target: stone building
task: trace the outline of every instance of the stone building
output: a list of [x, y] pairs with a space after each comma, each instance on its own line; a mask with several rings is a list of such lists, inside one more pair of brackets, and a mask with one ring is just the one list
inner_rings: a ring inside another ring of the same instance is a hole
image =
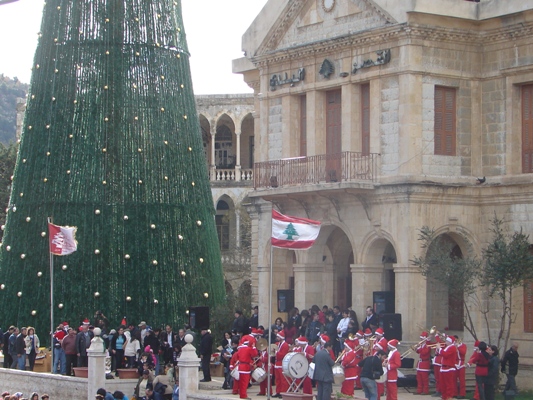
[[[451, 297], [443, 286], [426, 280], [410, 260], [422, 254], [417, 231], [426, 224], [455, 243], [457, 252], [479, 254], [491, 237], [489, 230], [494, 214], [506, 220], [506, 229], [533, 234], [533, 138], [532, 134], [533, 92], [533, 0], [519, 2], [446, 0], [269, 0], [242, 38], [244, 57], [233, 61], [233, 68], [254, 90], [255, 145], [254, 190], [250, 192], [252, 225], [252, 280], [253, 302], [260, 305], [260, 323], [268, 324], [271, 214], [272, 207], [283, 213], [322, 221], [322, 229], [315, 245], [309, 251], [273, 250], [273, 311], [277, 317], [277, 291], [294, 289], [295, 305], [301, 309], [323, 304], [354, 308], [362, 320], [365, 306], [374, 303], [374, 292], [387, 292], [393, 296], [386, 312], [401, 314], [404, 341], [415, 342], [422, 328], [435, 326], [471, 339], [462, 326], [463, 300]], [[510, 339], [520, 343], [523, 364], [533, 364], [533, 286], [529, 283], [514, 299], [516, 318]], [[480, 337], [487, 335], [480, 315], [473, 316]], [[487, 177], [482, 185], [476, 178]]]

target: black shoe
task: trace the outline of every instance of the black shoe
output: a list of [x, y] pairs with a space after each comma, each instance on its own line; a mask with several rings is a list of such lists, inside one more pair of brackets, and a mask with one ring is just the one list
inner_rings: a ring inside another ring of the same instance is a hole
[[206, 380], [207, 379], [203, 379], [199, 381], [202, 382], [210, 382], [211, 380], [212, 379]]

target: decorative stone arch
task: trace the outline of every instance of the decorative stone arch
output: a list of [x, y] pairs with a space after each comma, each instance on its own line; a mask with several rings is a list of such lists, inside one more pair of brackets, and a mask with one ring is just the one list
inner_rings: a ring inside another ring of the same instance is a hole
[[255, 120], [252, 112], [247, 112], [243, 117], [240, 123], [240, 140], [237, 142], [241, 144], [240, 145], [240, 164], [243, 168], [252, 169], [255, 159], [254, 160], [255, 144]]
[[[437, 326], [439, 330], [443, 330], [463, 332], [464, 304], [464, 297], [460, 294], [450, 295], [448, 288], [443, 284], [434, 279], [426, 278], [426, 320], [433, 325]], [[478, 245], [477, 241], [468, 229], [454, 225], [445, 225], [435, 230], [435, 238], [444, 237], [445, 240], [451, 241], [454, 246], [451, 252], [457, 257], [462, 257], [466, 255], [478, 254], [475, 249]]]
[[[381, 231], [379, 235], [375, 232], [371, 232], [364, 238], [361, 253], [360, 263], [353, 266], [352, 275], [356, 292], [355, 296], [358, 307], [358, 311], [362, 313], [366, 305], [374, 304], [376, 313], [392, 313], [396, 312], [395, 300], [396, 296], [396, 286], [395, 267], [399, 258], [396, 249], [397, 247], [393, 238], [388, 232]], [[374, 299], [375, 295], [378, 302]]]
[[199, 114], [199, 120], [200, 128], [202, 139], [204, 151], [209, 166], [213, 163], [211, 159], [212, 155], [210, 150], [211, 146], [212, 137], [211, 132], [211, 128], [212, 124], [211, 124], [209, 116], [203, 114]]

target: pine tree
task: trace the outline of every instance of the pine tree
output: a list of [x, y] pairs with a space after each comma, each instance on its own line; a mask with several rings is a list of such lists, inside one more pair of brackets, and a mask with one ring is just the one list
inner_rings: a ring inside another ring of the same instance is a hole
[[294, 240], [293, 237], [294, 236], [299, 236], [299, 235], [294, 226], [292, 223], [289, 223], [289, 224], [285, 230], [282, 233], [287, 235], [287, 240]]
[[48, 0], [44, 8], [40, 37], [35, 57], [26, 113], [0, 256], [0, 297], [2, 301], [0, 320], [7, 324], [36, 326], [42, 337], [49, 331], [50, 287], [47, 216], [57, 225], [77, 227], [78, 251], [69, 256], [55, 257], [54, 278], [54, 324], [66, 319], [74, 326], [85, 318], [91, 319], [96, 310], [102, 310], [113, 324], [118, 324], [125, 315], [129, 321], [145, 320], [152, 325], [184, 323], [188, 306], [210, 306], [224, 302], [224, 285], [214, 219], [214, 212], [192, 86], [187, 48], [179, 0]]

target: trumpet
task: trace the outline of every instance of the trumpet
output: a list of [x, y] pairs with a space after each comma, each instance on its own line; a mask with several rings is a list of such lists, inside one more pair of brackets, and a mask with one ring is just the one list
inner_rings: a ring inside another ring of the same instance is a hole
[[444, 347], [445, 343], [441, 342], [437, 342], [439, 343], [436, 343], [428, 345], [429, 348], [439, 348]]
[[335, 364], [337, 364], [344, 354], [345, 354], [346, 350], [345, 348], [339, 355], [337, 359], [335, 360]]

